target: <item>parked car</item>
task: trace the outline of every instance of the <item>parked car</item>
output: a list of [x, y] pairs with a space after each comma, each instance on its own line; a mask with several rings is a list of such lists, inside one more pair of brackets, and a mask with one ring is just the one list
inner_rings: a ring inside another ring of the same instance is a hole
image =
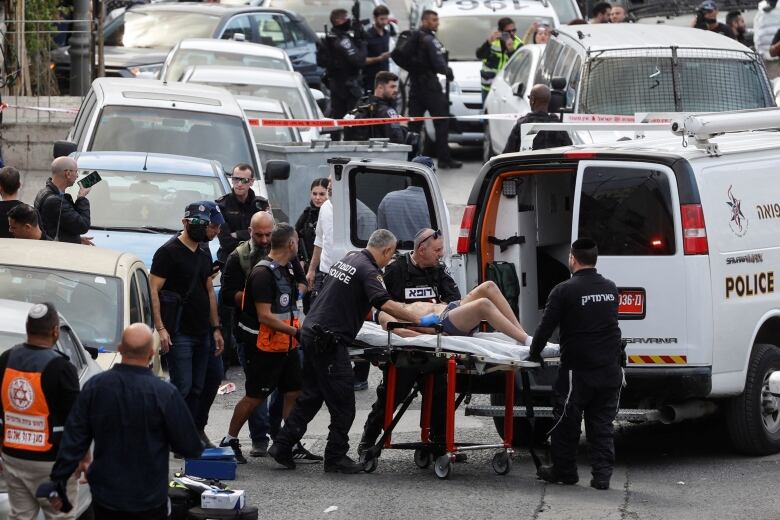
[[[320, 119], [324, 117], [315, 97], [315, 93], [322, 99], [322, 93], [318, 91], [314, 92], [307, 85], [300, 73], [274, 70], [255, 70], [239, 67], [198, 66], [188, 69], [181, 81], [187, 83], [200, 84], [224, 88], [236, 96], [267, 98], [283, 101], [288, 104], [295, 119]], [[300, 131], [305, 140], [320, 134], [314, 127]], [[194, 84], [191, 88], [198, 88]]]
[[[532, 84], [541, 83], [554, 88], [551, 112], [560, 110], [588, 114], [632, 115], [638, 113], [713, 112], [773, 107], [775, 103], [762, 61], [753, 51], [730, 38], [715, 33], [691, 28], [661, 25], [623, 24], [588, 25], [586, 32], [579, 26], [562, 26], [552, 35], [536, 68]], [[486, 104], [490, 113], [526, 113], [530, 110], [526, 92], [532, 85], [528, 83], [522, 96], [508, 95], [505, 89], [491, 91]], [[490, 120], [490, 144], [485, 144], [485, 154], [501, 153], [514, 120]], [[627, 135], [613, 132], [581, 132], [571, 136], [574, 143], [610, 142]]]
[[[116, 351], [123, 329], [131, 323], [142, 322], [153, 328], [148, 273], [143, 262], [133, 254], [106, 249], [59, 242], [12, 239], [0, 239], [0, 293], [4, 298], [35, 303], [46, 301], [53, 303], [78, 335], [83, 346], [99, 350], [97, 362], [105, 370], [121, 359]], [[154, 369], [160, 374], [159, 356], [155, 356]], [[159, 351], [159, 338], [155, 330], [155, 350]]]
[[162, 66], [159, 76], [163, 81], [179, 81], [188, 67], [202, 65], [236, 66], [293, 71], [292, 63], [288, 55], [281, 49], [267, 45], [229, 40], [220, 40], [200, 38], [194, 38], [181, 41], [171, 50]]
[[[260, 98], [245, 96], [236, 96], [236, 99], [244, 112], [253, 134], [255, 141], [258, 145], [264, 143], [298, 143], [303, 141], [299, 128], [293, 127], [269, 126], [261, 126], [258, 120], [267, 119], [294, 119], [291, 109], [286, 102], [268, 98]], [[307, 132], [307, 136], [310, 140], [311, 133]]]
[[[287, 10], [248, 6], [233, 6], [214, 3], [188, 3], [166, 2], [132, 7], [107, 24], [104, 30], [106, 74], [110, 77], [143, 78], [156, 78], [169, 51], [183, 39], [192, 38], [241, 39], [248, 42], [267, 44], [283, 49], [289, 56], [296, 71], [302, 73], [310, 85], [316, 88], [321, 85], [322, 69], [316, 65], [316, 35], [301, 17]], [[53, 65], [61, 92], [68, 92], [70, 73], [69, 46], [55, 50], [52, 56]]]
[[[69, 360], [76, 369], [81, 387], [90, 378], [102, 371], [93, 358], [97, 351], [88, 352], [76, 333], [65, 318], [60, 313], [60, 337], [53, 348], [67, 356]], [[16, 301], [5, 299], [0, 299], [0, 353], [4, 352], [16, 345], [25, 342], [26, 338], [25, 323], [31, 306], [46, 300], [31, 302]], [[75, 515], [78, 519], [90, 517], [91, 494], [88, 484], [78, 483], [77, 498], [78, 498]], [[10, 506], [4, 473], [0, 472], [0, 520], [7, 520], [10, 514]], [[39, 518], [43, 518], [43, 514], [39, 514]]]
[[[327, 27], [330, 31], [331, 25], [329, 17], [332, 10], [338, 8], [345, 8], [350, 10], [353, 2], [346, 2], [335, 0], [266, 0], [263, 6], [283, 9], [297, 13], [305, 19], [310, 27], [320, 36], [324, 35], [325, 27]], [[379, 5], [383, 5], [389, 8], [388, 3], [384, 0], [359, 0], [360, 10], [360, 17], [364, 24], [368, 26], [373, 22], [373, 18], [372, 14], [375, 7]]]
[[[188, 204], [200, 200], [214, 200], [230, 192], [231, 187], [221, 165], [217, 161], [165, 154], [132, 152], [82, 152], [71, 155], [77, 162], [80, 170], [87, 172], [97, 171], [103, 180], [93, 186], [89, 196], [91, 211], [91, 227], [89, 233], [96, 246], [130, 253], [139, 257], [147, 266], [151, 266], [153, 255], [158, 248], [181, 230], [184, 210]], [[209, 243], [214, 259], [219, 245], [216, 239]], [[75, 193], [77, 185], [71, 189]]]
[[[171, 154], [202, 158], [219, 162], [226, 173], [230, 173], [236, 164], [243, 163], [252, 165], [256, 176], [253, 188], [257, 195], [267, 196], [265, 181], [269, 175], [273, 177], [279, 172], [270, 171], [277, 167], [267, 164], [268, 172], [262, 170], [252, 133], [242, 110], [232, 95], [222, 88], [178, 83], [166, 83], [156, 80], [135, 80], [116, 78], [97, 78], [84, 99], [66, 141], [55, 143], [55, 156], [66, 155], [76, 151], [116, 151]], [[282, 71], [263, 71], [269, 73], [296, 74]]]

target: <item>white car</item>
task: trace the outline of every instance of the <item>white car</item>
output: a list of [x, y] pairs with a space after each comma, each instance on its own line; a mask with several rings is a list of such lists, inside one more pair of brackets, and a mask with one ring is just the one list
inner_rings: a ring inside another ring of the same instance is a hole
[[[82, 387], [88, 379], [102, 371], [80, 340], [78, 336], [68, 322], [60, 315], [60, 336], [54, 349], [66, 355], [76, 369], [79, 378], [79, 382]], [[0, 299], [0, 353], [4, 352], [26, 340], [25, 323], [30, 309], [36, 302], [32, 303], [4, 299]], [[88, 484], [78, 484], [76, 512], [77, 519], [88, 512], [91, 502], [91, 495]], [[0, 520], [5, 520], [9, 518], [10, 506], [4, 475], [0, 471]], [[44, 519], [43, 514], [39, 512], [38, 519]]]
[[[255, 173], [254, 192], [267, 198], [265, 176], [275, 176], [273, 171], [263, 172], [252, 133], [241, 109], [232, 95], [224, 89], [200, 85], [190, 85], [176, 82], [168, 83], [162, 81], [118, 78], [97, 78], [78, 109], [80, 110], [65, 142], [55, 142], [54, 153], [55, 157], [75, 152], [100, 151], [115, 151], [172, 154], [218, 161], [226, 173], [230, 173], [235, 165], [241, 163], [251, 164]], [[262, 71], [266, 73], [297, 74], [284, 71]]]
[[[515, 114], [522, 115], [530, 112], [528, 96], [533, 85], [537, 67], [545, 45], [530, 44], [522, 47], [512, 56], [505, 67], [495, 78], [491, 86], [491, 90], [486, 99], [484, 109], [484, 114]], [[486, 163], [495, 153], [501, 153], [515, 124], [515, 119], [494, 119], [485, 121], [485, 130], [483, 144], [483, 159]]]
[[[450, 114], [456, 117], [450, 121], [449, 142], [470, 145], [481, 145], [483, 140], [483, 122], [477, 119], [464, 119], [459, 116], [477, 116], [483, 112], [480, 70], [483, 64], [476, 57], [476, 51], [491, 33], [497, 29], [498, 20], [509, 16], [515, 23], [518, 36], [522, 37], [528, 28], [535, 22], [555, 27], [560, 25], [561, 17], [552, 3], [533, 0], [494, 0], [483, 3], [475, 0], [439, 0], [434, 4], [422, 2], [418, 5], [422, 9], [433, 8], [439, 15], [439, 27], [436, 35], [445, 47], [454, 78], [449, 84]], [[424, 124], [423, 146], [430, 151], [435, 134], [432, 120]], [[560, 0], [561, 6], [567, 6], [567, 17], [579, 12], [574, 0]], [[442, 86], [446, 88], [446, 79], [440, 75]], [[420, 24], [418, 15], [415, 25]]]
[[[289, 106], [295, 119], [320, 119], [324, 117], [320, 108], [317, 104], [314, 92], [321, 96], [321, 92], [310, 89], [302, 75], [296, 72], [273, 70], [257, 70], [240, 67], [197, 66], [187, 70], [181, 81], [186, 82], [225, 88], [235, 96], [245, 96], [261, 98], [269, 98], [286, 102]], [[301, 133], [305, 140], [319, 135], [314, 129], [307, 129]]]
[[[244, 111], [256, 143], [295, 143], [304, 142], [299, 128], [293, 127], [262, 126], [259, 120], [266, 119], [293, 119], [292, 111], [286, 102], [268, 98], [260, 98], [245, 96], [236, 96], [236, 100]], [[306, 135], [310, 139], [310, 133]]]
[[188, 67], [203, 65], [236, 66], [292, 71], [293, 67], [291, 60], [284, 50], [276, 47], [256, 43], [237, 41], [200, 38], [184, 39], [176, 45], [169, 53], [160, 72], [160, 79], [167, 81], [179, 81]]

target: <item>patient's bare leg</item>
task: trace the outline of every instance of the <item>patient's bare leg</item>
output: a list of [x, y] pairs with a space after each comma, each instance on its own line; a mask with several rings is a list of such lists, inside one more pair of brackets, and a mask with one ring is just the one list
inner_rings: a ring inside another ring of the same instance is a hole
[[524, 344], [528, 336], [520, 326], [516, 325], [505, 316], [492, 301], [486, 298], [481, 298], [476, 300], [462, 303], [461, 306], [450, 311], [448, 316], [453, 325], [461, 331], [470, 331], [479, 325], [482, 320], [487, 321], [494, 329], [511, 337], [520, 343]]
[[487, 298], [494, 304], [503, 315], [507, 319], [517, 327], [524, 330], [507, 301], [496, 284], [490, 280], [481, 284], [474, 289], [465, 297], [460, 302], [465, 303], [470, 301], [474, 301], [480, 298]]

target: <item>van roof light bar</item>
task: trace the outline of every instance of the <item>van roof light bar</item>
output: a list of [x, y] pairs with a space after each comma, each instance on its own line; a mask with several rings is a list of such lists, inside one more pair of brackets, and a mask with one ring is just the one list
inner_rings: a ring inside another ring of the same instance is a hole
[[711, 138], [722, 134], [775, 129], [780, 129], [780, 108], [766, 108], [760, 109], [715, 113], [693, 114], [683, 114], [673, 121], [671, 129], [674, 134], [686, 138], [693, 139], [697, 147], [704, 150], [710, 155], [718, 155], [719, 151], [716, 143], [709, 142]]

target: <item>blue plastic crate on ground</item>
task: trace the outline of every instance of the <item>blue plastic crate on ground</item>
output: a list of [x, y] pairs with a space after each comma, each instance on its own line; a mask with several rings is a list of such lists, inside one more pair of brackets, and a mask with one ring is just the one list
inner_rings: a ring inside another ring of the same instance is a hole
[[235, 480], [237, 464], [232, 451], [230, 448], [214, 448], [205, 450], [199, 459], [185, 459], [185, 474], [202, 478], [226, 480]]

